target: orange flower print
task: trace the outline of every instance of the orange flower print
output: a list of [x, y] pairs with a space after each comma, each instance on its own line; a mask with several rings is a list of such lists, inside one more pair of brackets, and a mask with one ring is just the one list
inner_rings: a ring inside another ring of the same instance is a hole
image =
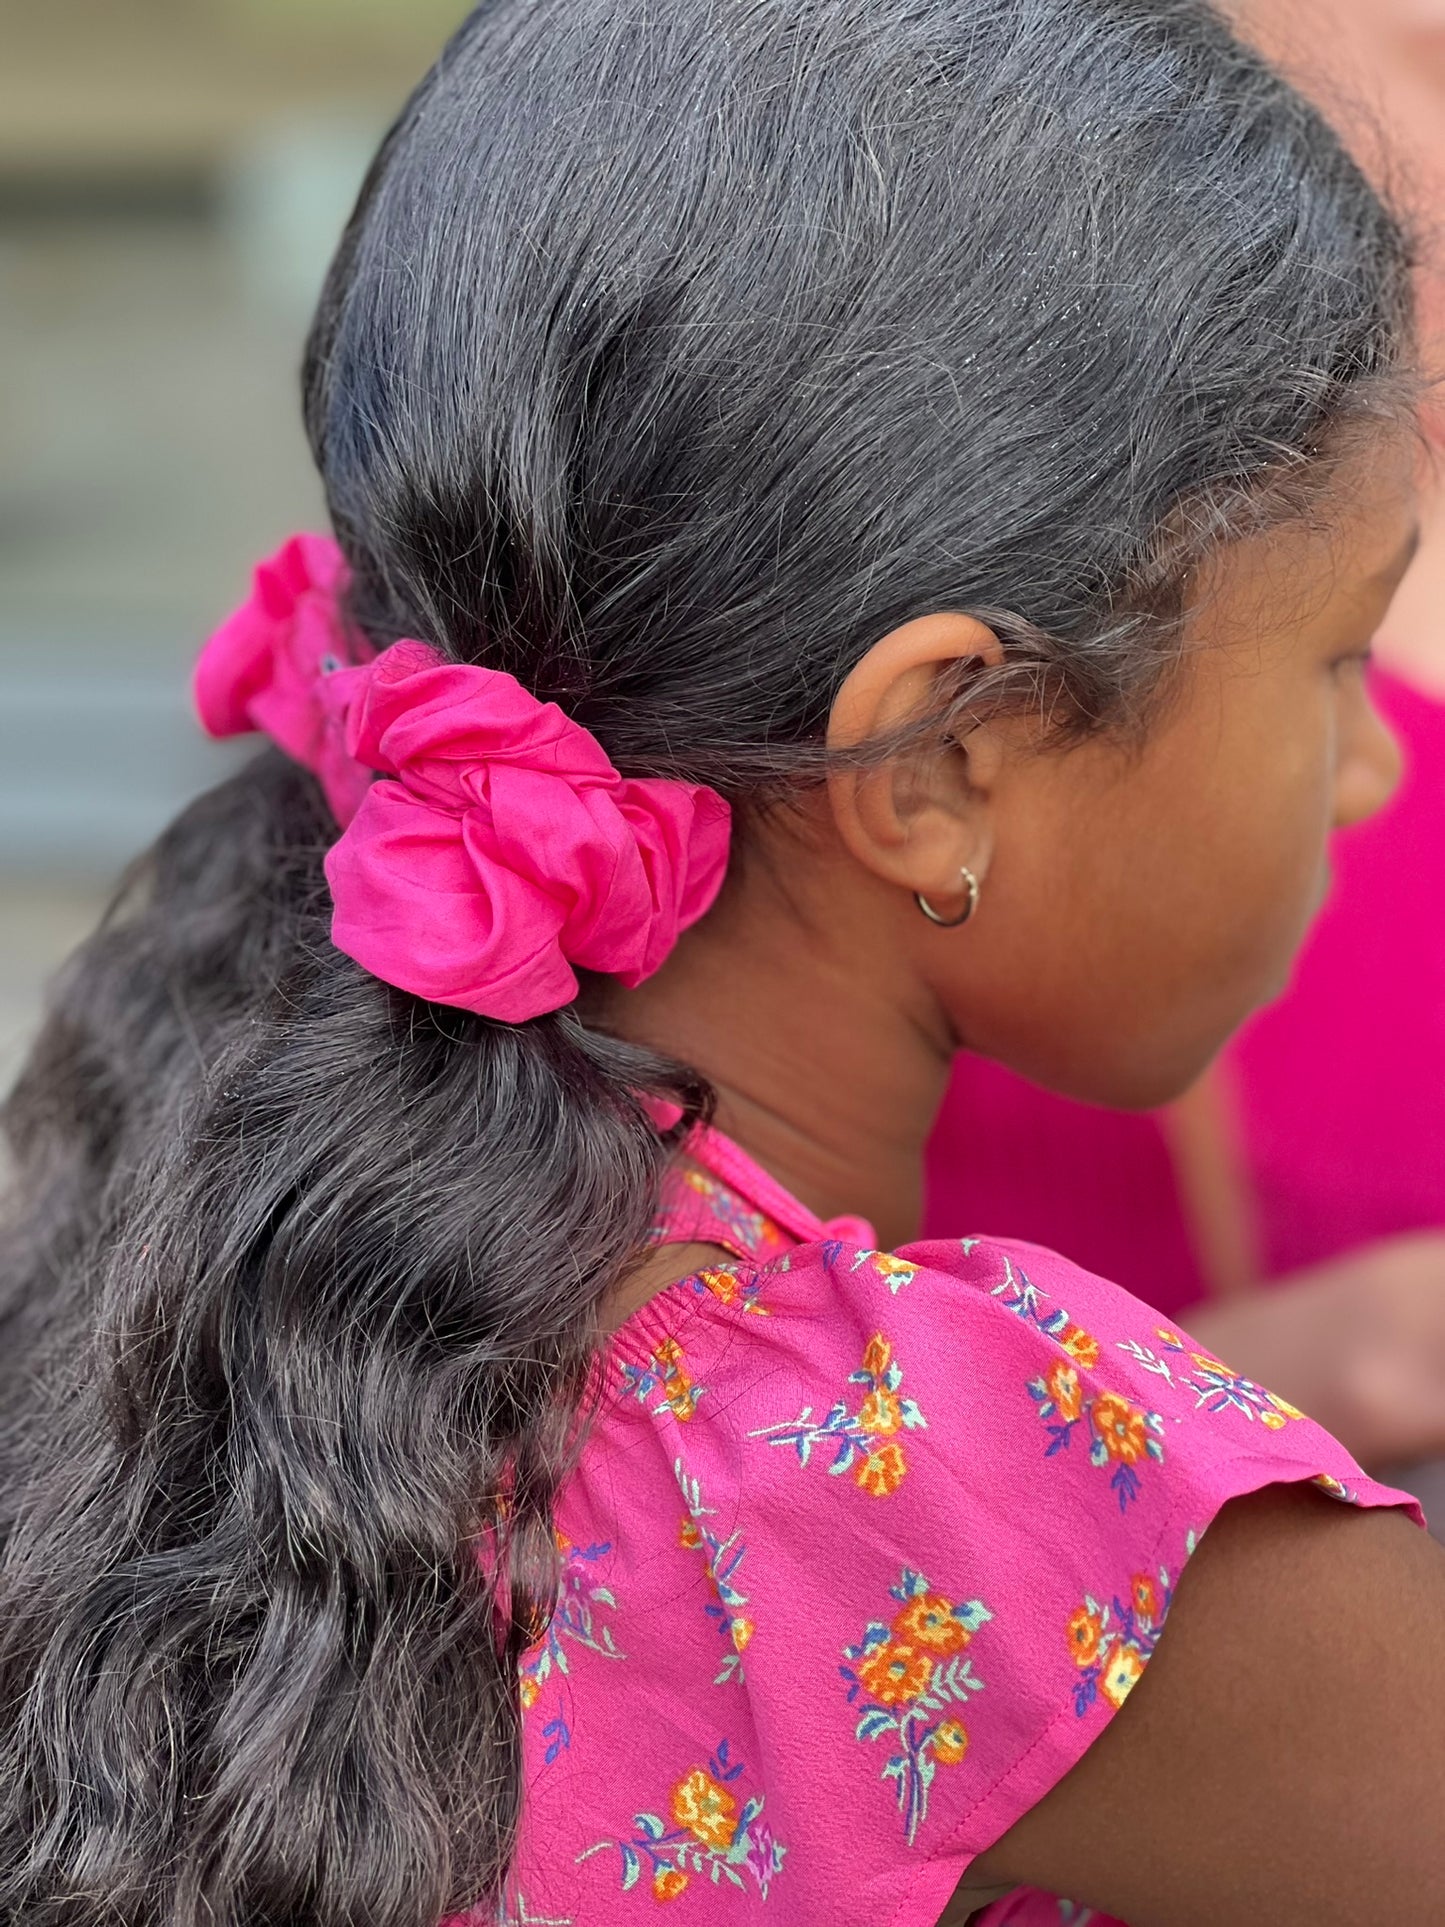
[[1104, 1696], [1117, 1708], [1123, 1705], [1133, 1687], [1142, 1675], [1144, 1662], [1136, 1648], [1122, 1639], [1112, 1646], [1102, 1662], [1100, 1688]]
[[1045, 1382], [1048, 1394], [1063, 1424], [1070, 1425], [1077, 1421], [1083, 1410], [1083, 1392], [1078, 1370], [1072, 1365], [1060, 1359], [1051, 1367]]
[[1147, 1414], [1119, 1395], [1107, 1392], [1099, 1395], [1092, 1404], [1092, 1422], [1096, 1436], [1102, 1443], [1108, 1457], [1127, 1465], [1137, 1464], [1146, 1454], [1149, 1438], [1146, 1422]]
[[524, 1674], [520, 1681], [520, 1694], [521, 1704], [524, 1710], [530, 1710], [536, 1703], [540, 1695], [540, 1687], [536, 1678], [528, 1674]]
[[694, 1382], [685, 1369], [683, 1348], [674, 1337], [662, 1339], [655, 1351], [654, 1358], [662, 1368], [666, 1402], [678, 1418], [688, 1420], [695, 1415], [699, 1394]]
[[688, 1888], [690, 1875], [706, 1876], [713, 1885], [725, 1878], [732, 1887], [754, 1886], [763, 1901], [783, 1869], [787, 1851], [764, 1818], [764, 1795], [743, 1796], [744, 1763], [733, 1756], [729, 1742], [724, 1738], [704, 1766], [694, 1767], [671, 1787], [668, 1813], [635, 1813], [631, 1837], [601, 1839], [578, 1856], [579, 1864], [602, 1852], [614, 1851], [619, 1855], [622, 1891], [633, 1890], [646, 1875], [656, 1901], [674, 1901]]
[[721, 1302], [729, 1305], [735, 1302], [741, 1291], [741, 1281], [736, 1271], [721, 1269], [707, 1269], [697, 1273], [698, 1281]]
[[[1153, 1654], [1172, 1599], [1172, 1588], [1168, 1572], [1161, 1567], [1157, 1579], [1141, 1571], [1134, 1574], [1125, 1598], [1116, 1597], [1107, 1605], [1087, 1595], [1068, 1620], [1067, 1637], [1078, 1671], [1074, 1694], [1075, 1713], [1081, 1718], [1101, 1699], [1116, 1708], [1123, 1705]], [[1192, 1552], [1196, 1540], [1192, 1533], [1186, 1537], [1186, 1552]]]
[[863, 1250], [856, 1254], [850, 1269], [857, 1271], [866, 1265], [888, 1283], [891, 1295], [896, 1296], [902, 1288], [912, 1282], [919, 1269], [916, 1264], [889, 1252]]
[[913, 1598], [892, 1622], [892, 1632], [899, 1641], [936, 1653], [949, 1654], [965, 1650], [972, 1637], [952, 1603], [943, 1594], [927, 1592]]
[[1067, 1631], [1068, 1641], [1076, 1666], [1083, 1668], [1091, 1666], [1098, 1656], [1104, 1625], [1103, 1618], [1098, 1612], [1081, 1605], [1070, 1617]]
[[841, 1675], [848, 1684], [847, 1699], [859, 1712], [854, 1736], [860, 1743], [891, 1739], [894, 1749], [880, 1772], [883, 1783], [892, 1784], [908, 1844], [912, 1844], [927, 1815], [929, 1791], [937, 1767], [962, 1763], [970, 1745], [964, 1721], [955, 1712], [984, 1687], [964, 1651], [993, 1616], [980, 1599], [959, 1603], [932, 1586], [922, 1573], [905, 1568], [898, 1583], [888, 1590], [896, 1603], [891, 1621], [871, 1621], [857, 1644], [844, 1647]]
[[875, 1332], [866, 1343], [860, 1368], [849, 1374], [849, 1383], [864, 1388], [857, 1411], [851, 1411], [846, 1398], [840, 1398], [820, 1421], [811, 1406], [804, 1407], [795, 1420], [756, 1429], [750, 1436], [767, 1438], [771, 1444], [793, 1446], [801, 1465], [807, 1465], [816, 1447], [832, 1450], [831, 1473], [851, 1472], [855, 1485], [875, 1498], [886, 1498], [896, 1491], [908, 1471], [908, 1459], [900, 1435], [905, 1431], [926, 1429], [926, 1420], [915, 1399], [902, 1395], [903, 1372], [887, 1334]]
[[705, 1268], [695, 1274], [690, 1282], [695, 1291], [708, 1293], [722, 1305], [746, 1314], [767, 1317], [772, 1315], [771, 1307], [761, 1302], [765, 1276], [759, 1271], [747, 1271], [726, 1267]]
[[882, 1333], [875, 1333], [869, 1340], [863, 1355], [863, 1371], [876, 1378], [886, 1373], [892, 1360], [892, 1345]]
[[1097, 1351], [1097, 1342], [1067, 1321], [1048, 1334], [1068, 1346], [1072, 1334], [1077, 1339], [1072, 1351], [1053, 1361], [1045, 1374], [1029, 1382], [1027, 1390], [1035, 1401], [1049, 1439], [1044, 1455], [1049, 1458], [1069, 1448], [1075, 1426], [1086, 1422], [1090, 1462], [1097, 1467], [1113, 1466], [1110, 1483], [1122, 1512], [1137, 1497], [1142, 1485], [1135, 1467], [1146, 1459], [1164, 1460], [1164, 1418], [1135, 1406], [1126, 1398], [1110, 1390], [1088, 1394], [1077, 1357]]
[[725, 1849], [731, 1845], [737, 1817], [737, 1803], [725, 1786], [703, 1769], [697, 1767], [673, 1787], [670, 1804], [673, 1818], [677, 1824], [688, 1829], [704, 1845]]
[[885, 1437], [897, 1432], [902, 1426], [901, 1404], [896, 1395], [884, 1388], [867, 1394], [859, 1410], [859, 1422], [865, 1431]]
[[755, 1632], [754, 1622], [744, 1617], [735, 1617], [730, 1622], [729, 1633], [736, 1651], [740, 1655], [745, 1651]]
[[890, 1642], [864, 1660], [857, 1669], [859, 1681], [870, 1697], [882, 1706], [893, 1706], [913, 1701], [926, 1690], [932, 1677], [933, 1661], [928, 1653], [898, 1642]]
[[686, 1515], [681, 1521], [679, 1531], [679, 1545], [685, 1549], [696, 1550], [704, 1544], [701, 1530], [696, 1521]]
[[[1096, 1467], [1113, 1466], [1109, 1482], [1122, 1512], [1137, 1498], [1142, 1485], [1136, 1468], [1144, 1459], [1164, 1460], [1164, 1417], [1134, 1405], [1119, 1393], [1106, 1389], [1095, 1392], [1081, 1375], [1097, 1368], [1103, 1352], [1099, 1341], [1050, 1300], [1005, 1258], [1005, 1276], [993, 1292], [1009, 1311], [1056, 1343], [1062, 1353], [1026, 1385], [1049, 1437], [1044, 1456], [1052, 1458], [1070, 1447], [1075, 1427], [1086, 1423], [1089, 1461]], [[1154, 1356], [1127, 1342], [1121, 1347], [1143, 1361]], [[1173, 1383], [1168, 1366], [1156, 1361], [1157, 1369]]]
[[706, 1387], [696, 1382], [686, 1367], [684, 1350], [675, 1337], [669, 1336], [659, 1341], [648, 1364], [642, 1367], [624, 1361], [621, 1368], [625, 1388], [646, 1405], [660, 1392], [662, 1398], [650, 1407], [656, 1415], [669, 1410], [678, 1420], [687, 1421], [695, 1416], [698, 1404], [706, 1392]]
[[887, 1497], [897, 1490], [907, 1472], [907, 1461], [901, 1446], [890, 1442], [882, 1445], [859, 1464], [854, 1474], [855, 1483], [863, 1490], [876, 1497]]
[[1267, 1392], [1268, 1408], [1260, 1411], [1261, 1422], [1265, 1428], [1274, 1431], [1283, 1430], [1289, 1421], [1300, 1421], [1306, 1417], [1303, 1412], [1273, 1392]]
[[1067, 1353], [1084, 1369], [1091, 1369], [1098, 1365], [1100, 1354], [1099, 1341], [1080, 1327], [1071, 1323], [1067, 1325], [1059, 1337], [1059, 1342]]

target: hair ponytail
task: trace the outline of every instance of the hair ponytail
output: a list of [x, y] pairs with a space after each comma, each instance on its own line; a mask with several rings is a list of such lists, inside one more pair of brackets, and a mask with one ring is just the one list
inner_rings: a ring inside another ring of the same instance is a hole
[[[68, 974], [42, 1051], [8, 1117], [25, 1182], [49, 1159], [51, 1202], [30, 1219], [64, 1226], [66, 1250], [32, 1249], [36, 1280], [84, 1279], [87, 1295], [49, 1310], [68, 1333], [62, 1380], [27, 1423], [24, 1454], [47, 1472], [21, 1499], [4, 1581], [0, 1693], [19, 1729], [5, 1755], [0, 1914], [13, 1919], [155, 1921], [432, 1923], [493, 1888], [509, 1851], [518, 1782], [517, 1658], [547, 1614], [554, 1577], [549, 1507], [573, 1449], [601, 1296], [642, 1242], [663, 1148], [637, 1101], [644, 1088], [696, 1099], [636, 1051], [586, 1032], [570, 1012], [515, 1028], [415, 1002], [369, 978], [327, 945], [323, 821], [309, 782], [269, 756], [178, 825], [130, 890], [149, 899], [109, 926]], [[59, 1117], [54, 1061], [80, 1063], [118, 1094], [109, 1143], [83, 1145]], [[119, 951], [156, 988], [130, 1064], [109, 1010]], [[256, 867], [222, 924], [214, 853], [245, 844]]]

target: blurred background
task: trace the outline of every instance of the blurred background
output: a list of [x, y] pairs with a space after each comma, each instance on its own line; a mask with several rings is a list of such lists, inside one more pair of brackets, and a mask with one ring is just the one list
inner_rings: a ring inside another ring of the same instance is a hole
[[[317, 525], [322, 511], [298, 424], [297, 373], [301, 342], [326, 261], [380, 132], [463, 10], [462, 0], [0, 0], [0, 1084], [6, 1082], [47, 972], [90, 923], [120, 865], [225, 763], [189, 721], [188, 666], [207, 630], [243, 595], [251, 563], [296, 528]], [[1397, 157], [1391, 164], [1416, 207], [1445, 209], [1445, 4], [1440, 0], [1251, 0], [1246, 22], [1278, 52], [1375, 107]], [[1431, 544], [1407, 598], [1436, 612], [1445, 607], [1445, 539]], [[1445, 670], [1427, 658], [1420, 672], [1445, 686]], [[1399, 632], [1442, 634], [1439, 618]]]
[[187, 671], [201, 638], [244, 593], [250, 564], [297, 527], [318, 526], [322, 509], [299, 425], [297, 374], [301, 343], [326, 263], [380, 133], [464, 9], [462, 0], [0, 0], [0, 1083], [6, 1081], [44, 976], [89, 924], [118, 869], [224, 762], [190, 722]]

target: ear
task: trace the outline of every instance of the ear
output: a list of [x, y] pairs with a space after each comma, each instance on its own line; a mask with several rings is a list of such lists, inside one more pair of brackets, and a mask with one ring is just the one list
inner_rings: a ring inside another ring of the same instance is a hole
[[[1001, 744], [985, 724], [971, 724], [956, 733], [931, 732], [917, 744], [877, 764], [835, 769], [828, 779], [831, 807], [840, 838], [857, 861], [882, 880], [925, 896], [947, 914], [967, 901], [960, 874], [966, 866], [982, 884], [993, 852], [992, 794], [1000, 765]], [[964, 663], [997, 668], [1003, 661], [1002, 645], [992, 631], [971, 616], [938, 612], [907, 623], [878, 641], [851, 671], [833, 706], [827, 738], [830, 753], [852, 751], [894, 735], [938, 711], [941, 682]]]

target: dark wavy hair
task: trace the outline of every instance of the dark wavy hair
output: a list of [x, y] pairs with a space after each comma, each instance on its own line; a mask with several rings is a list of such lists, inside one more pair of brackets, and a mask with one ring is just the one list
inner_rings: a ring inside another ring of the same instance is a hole
[[[419, 635], [455, 658], [504, 668], [591, 728], [624, 772], [710, 782], [747, 811], [818, 774], [830, 702], [853, 662], [894, 625], [941, 606], [984, 614], [1006, 645], [998, 700], [1046, 700], [1069, 730], [1137, 717], [1177, 646], [1185, 573], [1209, 546], [1318, 501], [1348, 424], [1400, 418], [1412, 376], [1409, 251], [1401, 230], [1319, 115], [1195, 0], [492, 0], [470, 15], [383, 145], [330, 277], [307, 358], [306, 417], [337, 531], [355, 572], [354, 618], [376, 644]], [[648, 1122], [646, 1092], [705, 1108], [698, 1079], [601, 1033], [578, 1006], [515, 1028], [408, 999], [332, 949], [322, 859], [333, 830], [313, 781], [271, 752], [192, 807], [135, 868], [101, 929], [60, 975], [42, 1035], [4, 1113], [14, 1179], [0, 1237], [0, 1724], [0, 1918], [34, 1927], [432, 1927], [449, 1909], [498, 1896], [520, 1806], [518, 1657], [546, 1621], [556, 1582], [551, 1507], [579, 1447], [603, 1302], [640, 1251], [669, 1145]]]

